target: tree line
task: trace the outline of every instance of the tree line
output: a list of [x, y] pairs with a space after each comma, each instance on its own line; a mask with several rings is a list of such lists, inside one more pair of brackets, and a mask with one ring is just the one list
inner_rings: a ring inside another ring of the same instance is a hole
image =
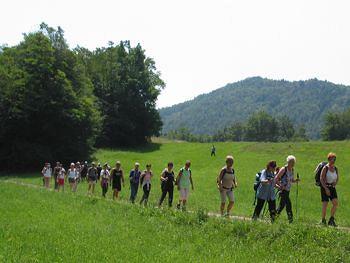
[[44, 161], [52, 162], [58, 160], [65, 163], [71, 160], [85, 160], [90, 158], [95, 146], [104, 147], [128, 146], [147, 142], [151, 136], [159, 135], [162, 123], [156, 107], [156, 100], [165, 84], [156, 68], [155, 61], [146, 55], [140, 44], [132, 47], [129, 41], [123, 41], [118, 44], [110, 42], [107, 47], [98, 48], [93, 51], [80, 47], [70, 49], [64, 37], [64, 31], [59, 27], [55, 29], [42, 22], [39, 31], [24, 34], [23, 40], [16, 47], [0, 46], [0, 121], [2, 125], [0, 132], [0, 160], [4, 170], [36, 168]]
[[206, 135], [197, 135], [191, 134], [187, 128], [183, 128], [171, 131], [166, 134], [167, 138], [181, 140], [203, 142], [239, 141], [275, 142], [288, 141], [305, 141], [309, 139], [306, 133], [306, 130], [304, 126], [296, 127], [292, 121], [286, 116], [276, 118], [263, 111], [258, 111], [250, 116], [246, 122], [237, 122], [229, 126], [224, 127], [212, 136]]

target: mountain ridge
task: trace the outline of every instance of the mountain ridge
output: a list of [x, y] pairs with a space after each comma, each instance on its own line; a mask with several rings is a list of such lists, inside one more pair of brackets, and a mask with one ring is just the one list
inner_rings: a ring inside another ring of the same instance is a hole
[[188, 128], [193, 134], [207, 134], [211, 135], [223, 128], [231, 125], [236, 122], [243, 122], [253, 113], [260, 110], [264, 110], [275, 116], [287, 115], [297, 126], [304, 125], [309, 136], [314, 139], [319, 138], [325, 114], [329, 111], [340, 111], [350, 107], [350, 86], [319, 80], [315, 78], [307, 80], [291, 81], [283, 80], [273, 80], [256, 76], [232, 83], [229, 83], [222, 87], [207, 93], [199, 95], [192, 99], [172, 106], [159, 109], [160, 114], [163, 122], [163, 133], [183, 127]]

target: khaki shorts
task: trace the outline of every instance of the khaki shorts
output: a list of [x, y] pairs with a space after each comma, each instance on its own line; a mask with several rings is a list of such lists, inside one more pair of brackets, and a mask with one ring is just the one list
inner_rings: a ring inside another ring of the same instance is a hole
[[189, 188], [180, 188], [180, 199], [183, 200], [187, 200], [189, 195]]
[[230, 202], [234, 202], [235, 201], [234, 199], [234, 195], [233, 190], [227, 189], [222, 189], [224, 190], [220, 191], [221, 202], [224, 203], [226, 202], [226, 198], [228, 198]]

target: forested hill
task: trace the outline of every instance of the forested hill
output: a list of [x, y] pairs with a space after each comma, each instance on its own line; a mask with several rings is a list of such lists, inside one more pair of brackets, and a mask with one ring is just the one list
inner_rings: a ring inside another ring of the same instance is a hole
[[163, 123], [163, 133], [184, 127], [188, 128], [193, 134], [212, 134], [238, 121], [244, 121], [253, 113], [260, 110], [264, 110], [276, 117], [284, 115], [288, 116], [296, 125], [305, 125], [308, 135], [312, 138], [319, 138], [321, 129], [324, 122], [324, 116], [327, 112], [344, 110], [350, 106], [350, 86], [339, 85], [326, 81], [322, 81], [315, 79], [304, 81], [296, 81], [292, 82], [283, 80], [272, 80], [259, 77], [252, 77], [226, 86], [206, 94], [201, 95], [189, 101], [159, 110]]

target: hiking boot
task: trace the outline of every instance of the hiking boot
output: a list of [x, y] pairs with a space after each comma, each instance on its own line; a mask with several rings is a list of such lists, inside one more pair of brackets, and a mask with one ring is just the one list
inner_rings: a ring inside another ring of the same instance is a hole
[[177, 204], [176, 207], [179, 211], [181, 209], [181, 205], [179, 204]]
[[327, 222], [325, 218], [323, 218], [320, 223], [321, 225], [326, 226], [327, 226]]
[[330, 226], [337, 227], [336, 223], [335, 222], [334, 217], [330, 217], [329, 221], [328, 222], [329, 227]]

